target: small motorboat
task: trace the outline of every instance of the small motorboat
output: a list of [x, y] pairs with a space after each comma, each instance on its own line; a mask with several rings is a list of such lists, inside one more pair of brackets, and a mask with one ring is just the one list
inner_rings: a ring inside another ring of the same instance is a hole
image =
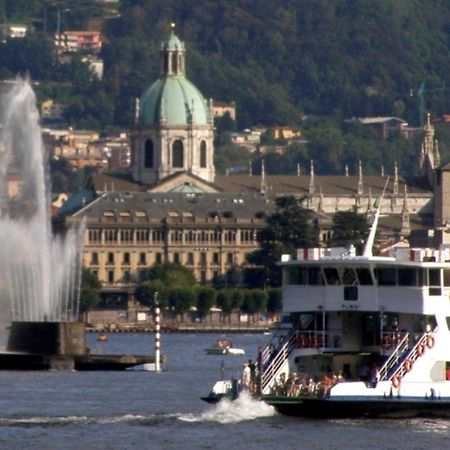
[[234, 347], [232, 342], [226, 339], [218, 339], [213, 346], [205, 350], [207, 354], [212, 355], [245, 355], [244, 349]]
[[102, 342], [104, 342], [108, 341], [108, 336], [105, 334], [101, 334], [97, 337], [97, 341]]
[[213, 387], [209, 394], [205, 397], [201, 397], [201, 399], [209, 403], [213, 403], [214, 404], [225, 398], [230, 400], [234, 400], [238, 397], [239, 393], [239, 387], [238, 380], [234, 379], [230, 380], [221, 380], [216, 382]]

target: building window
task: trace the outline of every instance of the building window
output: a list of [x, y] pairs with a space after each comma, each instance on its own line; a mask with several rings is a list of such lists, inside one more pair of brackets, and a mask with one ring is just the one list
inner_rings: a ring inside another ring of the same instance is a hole
[[130, 283], [131, 279], [130, 272], [129, 270], [124, 270], [123, 273], [123, 282], [126, 283]]
[[160, 242], [164, 241], [165, 238], [164, 231], [156, 230], [155, 229], [152, 233], [152, 238], [153, 242]]
[[118, 234], [117, 230], [105, 230], [105, 241], [108, 243], [116, 243]]
[[194, 254], [192, 252], [188, 252], [187, 257], [187, 264], [189, 265], [193, 265], [194, 263]]
[[114, 271], [112, 270], [108, 270], [107, 274], [108, 278], [108, 283], [114, 283]]
[[174, 252], [173, 262], [177, 264], [180, 264], [180, 255], [177, 251], [175, 254]]
[[157, 252], [155, 256], [155, 263], [160, 264], [162, 263], [162, 253], [158, 252]]
[[97, 229], [92, 229], [88, 231], [88, 234], [89, 242], [100, 242], [101, 240], [101, 230]]
[[149, 230], [147, 229], [139, 229], [141, 230], [136, 230], [136, 238], [137, 242], [148, 242], [149, 238]]
[[124, 242], [132, 242], [133, 240], [133, 230], [129, 229], [124, 229], [120, 231], [120, 239], [121, 243]]
[[200, 280], [201, 284], [205, 284], [206, 282], [206, 271], [202, 270], [200, 273]]
[[128, 265], [130, 264], [130, 253], [128, 252], [124, 252], [123, 257], [123, 264]]
[[141, 282], [146, 281], [147, 274], [147, 270], [146, 269], [142, 269], [138, 271], [138, 275], [140, 283]]
[[202, 265], [206, 265], [207, 261], [207, 254], [204, 252], [203, 251], [200, 255], [200, 264]]
[[154, 164], [154, 146], [152, 140], [148, 139], [145, 142], [145, 153], [144, 162], [145, 168], [153, 168]]
[[98, 253], [96, 252], [92, 252], [91, 256], [91, 260], [90, 264], [94, 265], [98, 265]]
[[114, 264], [114, 253], [112, 252], [108, 252], [107, 257], [107, 263], [110, 264]]
[[183, 144], [181, 140], [176, 140], [173, 142], [172, 149], [172, 167], [177, 168], [183, 168], [184, 166], [184, 158], [183, 151], [184, 153]]
[[146, 265], [146, 254], [145, 252], [141, 252], [139, 255], [139, 264], [142, 265]]
[[228, 254], [227, 252], [227, 262], [228, 264], [232, 264], [233, 262], [233, 253], [229, 252]]
[[206, 142], [203, 140], [200, 145], [200, 167], [202, 168], [206, 168], [207, 166], [207, 153]]
[[219, 264], [219, 253], [215, 252], [213, 254], [213, 264]]

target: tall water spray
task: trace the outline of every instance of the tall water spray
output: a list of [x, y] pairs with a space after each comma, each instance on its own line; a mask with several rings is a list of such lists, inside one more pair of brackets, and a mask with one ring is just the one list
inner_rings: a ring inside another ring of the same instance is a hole
[[71, 230], [63, 236], [53, 237], [51, 225], [50, 208], [50, 194], [47, 157], [42, 140], [35, 95], [28, 81], [18, 79], [7, 94], [2, 98], [0, 138], [0, 305], [2, 314], [6, 320], [19, 321], [56, 321], [56, 322], [77, 320], [79, 309], [79, 294], [82, 246], [81, 230]]

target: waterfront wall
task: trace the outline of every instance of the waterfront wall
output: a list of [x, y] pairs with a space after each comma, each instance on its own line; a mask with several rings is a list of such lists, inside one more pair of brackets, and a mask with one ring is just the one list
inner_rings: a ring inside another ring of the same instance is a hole
[[[194, 313], [181, 316], [175, 316], [170, 313], [162, 314], [161, 319], [161, 331], [184, 332], [263, 332], [272, 326], [281, 319], [278, 314], [268, 316], [260, 314], [249, 315], [236, 312], [224, 318], [220, 312], [213, 312], [201, 319]], [[154, 322], [153, 317], [150, 311], [145, 314], [139, 313], [131, 313], [124, 309], [122, 310], [100, 310], [90, 311], [86, 317], [86, 330], [101, 332], [105, 331], [114, 332], [150, 332], [154, 330]]]

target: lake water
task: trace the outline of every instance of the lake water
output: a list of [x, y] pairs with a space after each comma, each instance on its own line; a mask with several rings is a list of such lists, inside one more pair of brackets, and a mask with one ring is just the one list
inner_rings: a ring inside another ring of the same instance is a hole
[[[222, 334], [177, 334], [162, 334], [162, 353], [167, 356], [166, 370], [160, 373], [148, 372], [22, 372], [0, 371], [0, 449], [81, 449], [85, 450], [144, 449], [344, 449], [348, 450], [359, 449], [450, 449], [450, 421], [437, 419], [385, 420], [309, 420], [278, 415], [266, 404], [247, 398], [211, 405], [200, 400], [221, 375], [221, 364], [224, 360], [226, 376], [240, 373], [243, 363], [249, 358], [255, 359], [258, 346], [264, 344], [270, 337], [262, 335], [243, 334], [225, 336], [233, 341], [236, 347], [244, 347], [247, 353], [246, 357], [206, 355], [204, 349], [212, 345]], [[95, 334], [88, 334], [88, 344], [93, 352], [132, 354], [154, 354], [153, 334], [110, 334], [108, 342], [98, 343]]]

